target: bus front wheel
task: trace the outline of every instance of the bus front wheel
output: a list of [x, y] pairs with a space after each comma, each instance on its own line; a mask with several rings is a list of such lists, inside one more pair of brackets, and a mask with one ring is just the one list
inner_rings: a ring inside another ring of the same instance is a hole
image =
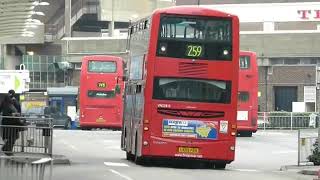
[[239, 132], [238, 135], [240, 137], [252, 137], [253, 132], [249, 131], [241, 131], [243, 132]]

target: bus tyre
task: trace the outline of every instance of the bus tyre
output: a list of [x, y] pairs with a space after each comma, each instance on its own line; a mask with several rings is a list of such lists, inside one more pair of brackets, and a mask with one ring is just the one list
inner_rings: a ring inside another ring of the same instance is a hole
[[135, 150], [134, 161], [137, 165], [141, 165], [142, 163], [142, 157], [139, 157], [137, 154], [138, 149], [137, 140], [137, 136], [136, 134], [135, 143]]
[[214, 167], [216, 168], [214, 169], [225, 169], [226, 165], [226, 163], [215, 163]]
[[247, 132], [243, 132], [242, 136], [245, 137], [252, 137], [252, 132], [250, 131], [245, 131]]
[[136, 160], [135, 159], [135, 155], [134, 157], [130, 152], [126, 152], [126, 159], [130, 161]]
[[66, 121], [64, 128], [65, 129], [71, 129], [71, 120], [67, 120], [69, 121]]

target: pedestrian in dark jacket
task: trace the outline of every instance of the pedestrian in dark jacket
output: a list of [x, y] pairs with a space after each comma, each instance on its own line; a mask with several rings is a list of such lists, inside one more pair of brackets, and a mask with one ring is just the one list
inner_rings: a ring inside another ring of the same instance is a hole
[[10, 96], [13, 101], [13, 103], [18, 112], [21, 113], [21, 107], [20, 103], [17, 99], [16, 96], [15, 91], [11, 89], [11, 90], [8, 91], [9, 96]]
[[15, 118], [14, 116], [19, 116], [18, 110], [15, 107], [12, 99], [8, 94], [4, 99], [1, 105], [3, 119], [2, 120], [2, 138], [5, 143], [1, 150], [5, 152], [6, 155], [13, 155], [12, 151], [16, 140], [19, 138], [19, 127], [13, 127], [16, 126], [21, 126], [21, 124], [19, 118]]

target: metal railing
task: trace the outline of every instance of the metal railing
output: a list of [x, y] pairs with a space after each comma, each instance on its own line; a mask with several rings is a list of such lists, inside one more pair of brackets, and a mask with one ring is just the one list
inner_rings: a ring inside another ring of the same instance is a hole
[[34, 159], [29, 157], [14, 157], [0, 156], [0, 178], [4, 180], [22, 180], [20, 179], [29, 180], [46, 180], [51, 179], [52, 175], [52, 170], [51, 168], [49, 172], [47, 166], [51, 166], [51, 162], [52, 162], [50, 158], [44, 158], [37, 160]]
[[52, 153], [53, 131], [52, 119], [42, 116], [40, 117], [23, 115], [25, 116], [0, 116], [0, 133], [1, 137], [0, 142], [0, 173], [1, 179], [8, 179], [21, 180], [19, 179], [34, 180], [51, 179], [52, 175], [53, 157]]
[[292, 129], [298, 129], [313, 128], [317, 128], [319, 125], [318, 121], [320, 117], [319, 118], [319, 114], [311, 112], [309, 113], [305, 113], [285, 112], [259, 112], [258, 115], [258, 128], [261, 129]]

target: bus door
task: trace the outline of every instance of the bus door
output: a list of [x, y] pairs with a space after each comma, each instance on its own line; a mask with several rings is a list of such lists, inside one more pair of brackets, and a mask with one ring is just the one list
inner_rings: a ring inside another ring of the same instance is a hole
[[133, 120], [134, 122], [135, 100], [135, 85], [131, 83], [126, 83], [125, 88], [126, 88], [125, 91], [126, 91], [124, 99], [124, 116], [123, 118], [127, 120], [122, 122], [124, 123], [128, 123], [122, 127], [126, 127], [124, 135], [126, 137], [122, 137], [122, 139], [126, 138], [126, 140], [124, 142], [124, 147], [128, 149], [131, 149], [132, 142], [132, 138], [134, 134], [132, 131], [134, 129], [133, 127], [134, 125]]

